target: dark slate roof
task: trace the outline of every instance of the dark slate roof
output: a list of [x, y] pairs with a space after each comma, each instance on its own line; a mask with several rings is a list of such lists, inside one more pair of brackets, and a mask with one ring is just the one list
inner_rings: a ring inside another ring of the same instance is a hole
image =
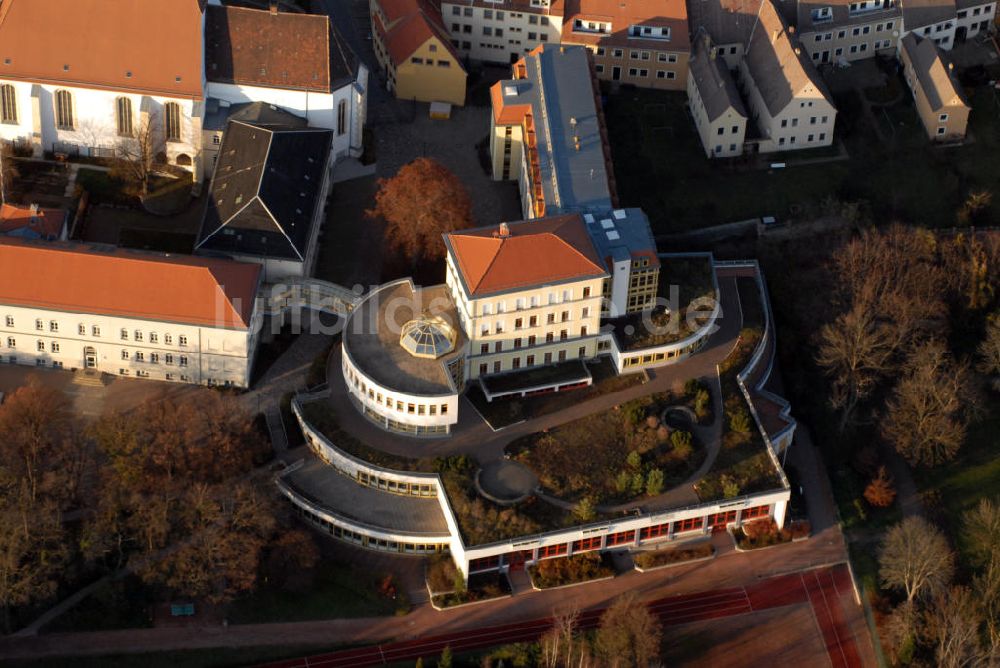
[[263, 102], [241, 103], [228, 106], [222, 106], [217, 98], [209, 98], [206, 102], [206, 112], [203, 126], [203, 130], [223, 130], [229, 120], [237, 120], [264, 127], [277, 126], [300, 128], [308, 127], [307, 119], [296, 115], [278, 106]]
[[303, 260], [306, 256], [314, 211], [323, 204], [320, 192], [332, 142], [332, 130], [275, 125], [267, 126], [230, 119], [223, 139], [211, 186], [210, 197], [196, 247], [197, 251]]

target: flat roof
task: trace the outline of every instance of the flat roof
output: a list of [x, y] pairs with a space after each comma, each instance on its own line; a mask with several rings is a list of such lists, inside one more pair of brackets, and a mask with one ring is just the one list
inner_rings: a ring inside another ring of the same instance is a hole
[[[374, 289], [355, 309], [348, 320], [343, 333], [344, 350], [359, 370], [384, 388], [409, 394], [431, 396], [457, 393], [445, 364], [463, 355], [467, 339], [463, 331], [456, 306], [446, 285], [416, 288], [408, 278]], [[439, 316], [454, 329], [457, 337], [454, 350], [436, 359], [414, 357], [401, 346], [399, 340], [402, 327], [406, 322], [424, 316]]]
[[577, 211], [612, 208], [615, 196], [611, 173], [608, 168], [603, 118], [598, 107], [587, 48], [581, 46], [547, 45], [524, 55], [523, 78], [501, 81], [499, 85], [502, 105], [530, 105], [535, 126], [540, 175], [538, 181], [542, 188], [548, 215]]
[[594, 213], [588, 213], [583, 216], [589, 234], [601, 257], [608, 265], [608, 272], [612, 271], [611, 261], [647, 257], [654, 266], [659, 264], [655, 240], [652, 234], [647, 216], [640, 208], [627, 208]]
[[346, 476], [318, 458], [307, 448], [303, 448], [304, 465], [281, 478], [298, 493], [319, 507], [327, 509], [332, 513], [390, 531], [434, 535], [449, 535], [449, 530], [438, 500], [434, 497], [404, 496], [364, 486]]

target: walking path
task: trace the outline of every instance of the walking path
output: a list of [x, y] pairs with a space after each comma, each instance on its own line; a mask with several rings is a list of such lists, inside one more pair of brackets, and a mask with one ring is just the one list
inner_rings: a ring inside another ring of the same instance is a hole
[[[872, 664], [871, 648], [857, 634], [858, 612], [848, 570], [844, 563], [794, 574], [773, 577], [751, 585], [720, 589], [659, 599], [649, 602], [650, 611], [667, 627], [746, 614], [793, 605], [809, 604], [833, 668], [854, 668]], [[336, 652], [267, 664], [266, 668], [330, 668], [383, 665], [439, 655], [447, 646], [455, 653], [516, 642], [534, 641], [552, 628], [552, 619], [546, 617], [517, 623], [431, 637]], [[597, 627], [603, 608], [583, 612], [576, 620], [577, 628], [583, 632]]]
[[[424, 604], [403, 617], [325, 620], [248, 625], [175, 627], [53, 634], [0, 638], [0, 660], [47, 657], [156, 652], [183, 649], [308, 645], [351, 643], [371, 643], [418, 638], [433, 634], [452, 633], [468, 634], [486, 625], [515, 623], [527, 619], [548, 617], [557, 606], [572, 606], [584, 611], [604, 607], [622, 593], [635, 592], [644, 600], [651, 601], [665, 597], [730, 587], [753, 587], [765, 578], [841, 562], [847, 557], [839, 529], [833, 527], [806, 541], [785, 545], [775, 549], [742, 553], [730, 551], [712, 560], [644, 574], [631, 571], [595, 586], [521, 593], [524, 587], [519, 587], [517, 595], [483, 605], [439, 612]], [[851, 613], [863, 625], [859, 608]], [[863, 629], [856, 634], [861, 641], [867, 636]]]

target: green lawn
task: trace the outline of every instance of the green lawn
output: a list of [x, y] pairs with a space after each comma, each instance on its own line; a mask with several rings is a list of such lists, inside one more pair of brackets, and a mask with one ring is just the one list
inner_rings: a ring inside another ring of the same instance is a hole
[[[880, 143], [854, 92], [838, 98], [837, 139], [845, 143], [851, 160], [773, 170], [748, 170], [743, 159], [711, 161], [706, 158], [685, 105], [685, 93], [625, 88], [607, 96], [606, 114], [620, 200], [645, 209], [656, 233], [688, 230], [770, 214], [785, 218], [798, 212], [805, 217], [822, 214], [824, 200], [868, 201], [876, 220], [896, 219], [938, 227], [955, 225], [955, 212], [971, 191], [987, 189], [1000, 196], [1000, 170], [989, 169], [1000, 147], [1000, 105], [994, 92], [986, 87], [975, 90], [970, 128], [974, 140], [961, 147], [944, 149], [930, 146], [916, 117], [910, 95], [906, 94], [899, 103], [876, 116], [884, 134], [897, 137], [893, 147]], [[978, 223], [1000, 225], [1000, 206], [993, 206]], [[782, 160], [802, 157], [798, 153], [781, 155]]]
[[231, 603], [227, 610], [227, 617], [232, 624], [243, 624], [302, 621], [341, 618], [370, 617], [391, 615], [397, 610], [397, 603], [378, 594], [377, 587], [378, 574], [363, 572], [357, 568], [334, 562], [322, 561], [313, 583], [297, 592], [262, 584], [254, 593], [240, 598]]
[[132, 205], [136, 199], [124, 192], [125, 184], [121, 181], [112, 178], [109, 172], [85, 167], [81, 167], [77, 173], [76, 184], [88, 192], [91, 203], [123, 204]]
[[315, 645], [266, 646], [239, 648], [222, 648], [146, 653], [124, 654], [67, 657], [54, 657], [35, 660], [6, 660], [3, 665], [9, 668], [63, 668], [68, 665], [78, 668], [105, 668], [112, 665], [118, 668], [173, 668], [177, 666], [188, 668], [234, 668], [329, 652], [344, 648], [329, 644]]
[[[956, 458], [949, 463], [933, 469], [916, 471], [915, 476], [921, 492], [937, 492], [940, 496], [940, 511], [960, 553], [965, 554], [961, 531], [966, 511], [974, 507], [981, 498], [1000, 498], [1000, 458], [997, 446], [997, 435], [1000, 431], [1000, 407], [994, 403], [987, 417], [973, 426]], [[990, 399], [995, 400], [995, 394]]]

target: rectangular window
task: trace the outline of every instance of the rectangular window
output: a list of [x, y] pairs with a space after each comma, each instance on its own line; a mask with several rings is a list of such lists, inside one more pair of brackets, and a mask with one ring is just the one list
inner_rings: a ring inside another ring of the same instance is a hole
[[134, 335], [134, 340], [137, 341], [142, 341], [143, 339], [143, 335], [141, 331], [139, 330], [135, 330]]
[[6, 316], [6, 320], [5, 318], [7, 328], [8, 327], [14, 327], [14, 318], [11, 316]]
[[178, 341], [180, 346], [186, 346], [187, 344], [187, 337], [183, 335], [182, 335], [178, 337]]
[[51, 332], [58, 332], [59, 330], [58, 322], [53, 320], [49, 324], [49, 328]]

